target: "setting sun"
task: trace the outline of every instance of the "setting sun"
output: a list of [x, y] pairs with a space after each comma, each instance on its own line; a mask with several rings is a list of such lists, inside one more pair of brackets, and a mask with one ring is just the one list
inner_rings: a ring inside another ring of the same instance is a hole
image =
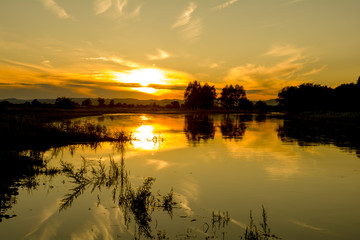
[[123, 81], [124, 81], [128, 83], [138, 83], [142, 86], [145, 87], [149, 85], [150, 84], [163, 84], [165, 79], [165, 74], [161, 70], [153, 68], [145, 68], [141, 69], [137, 69], [124, 73], [115, 74], [117, 78], [114, 80]]

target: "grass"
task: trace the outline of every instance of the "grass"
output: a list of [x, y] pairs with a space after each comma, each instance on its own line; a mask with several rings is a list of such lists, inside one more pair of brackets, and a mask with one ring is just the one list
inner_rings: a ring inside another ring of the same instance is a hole
[[94, 124], [86, 122], [82, 123], [66, 120], [55, 123], [46, 123], [41, 119], [30, 116], [7, 115], [1, 114], [0, 117], [0, 130], [1, 134], [0, 143], [0, 150], [7, 150], [11, 149], [20, 151], [30, 149], [35, 149], [44, 151], [52, 147], [64, 146], [66, 145], [83, 143], [108, 142], [126, 142], [131, 141], [132, 136], [122, 131], [109, 131], [106, 127], [99, 124]]
[[[177, 204], [174, 198], [172, 189], [168, 194], [162, 196], [159, 194], [156, 195], [151, 192], [152, 185], [155, 179], [150, 177], [144, 179], [143, 183], [139, 187], [135, 188], [131, 184], [128, 172], [126, 171], [123, 159], [118, 163], [111, 157], [108, 166], [101, 161], [94, 163], [83, 158], [83, 162], [79, 169], [75, 169], [73, 165], [69, 163], [61, 162], [61, 166], [60, 171], [63, 172], [74, 186], [64, 197], [60, 203], [59, 211], [62, 211], [70, 207], [76, 199], [89, 189], [93, 192], [97, 189], [101, 192], [102, 187], [111, 190], [112, 194], [113, 202], [117, 204], [124, 213], [124, 219], [125, 225], [129, 226], [132, 216], [136, 223], [138, 228], [139, 236], [144, 235], [148, 238], [153, 238], [152, 231], [150, 224], [152, 220], [151, 213], [156, 209], [162, 209], [168, 212], [172, 217], [172, 209]], [[102, 202], [98, 194], [98, 203]]]
[[260, 228], [258, 228], [254, 221], [252, 214], [252, 212], [250, 209], [250, 219], [249, 226], [246, 227], [245, 233], [243, 238], [241, 239], [248, 240], [264, 240], [281, 239], [272, 233], [271, 235], [271, 231], [269, 227], [267, 213], [263, 205], [262, 207], [262, 222], [260, 222]]

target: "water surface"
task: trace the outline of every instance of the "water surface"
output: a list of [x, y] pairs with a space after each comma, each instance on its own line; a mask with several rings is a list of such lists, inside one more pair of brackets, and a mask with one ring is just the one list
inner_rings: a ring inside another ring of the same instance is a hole
[[[96, 171], [91, 172], [91, 166], [97, 171], [100, 160], [108, 171], [111, 158], [117, 163], [125, 180], [135, 193], [144, 183], [144, 179], [154, 178], [151, 191], [155, 201], [159, 201], [173, 189], [174, 198], [177, 203], [171, 210], [158, 204], [145, 212], [133, 211], [128, 207], [119, 204], [120, 185], [110, 181], [101, 183], [92, 182], [81, 188], [70, 204], [64, 207], [64, 200], [73, 194], [79, 184], [66, 174], [51, 176], [45, 174], [36, 176], [32, 183], [22, 184], [8, 211], [8, 215], [17, 215], [0, 223], [0, 239], [133, 239], [140, 238], [175, 239], [240, 239], [249, 220], [249, 213], [251, 209], [256, 224], [261, 221], [262, 205], [267, 211], [271, 232], [284, 239], [358, 239], [358, 227], [360, 223], [360, 162], [356, 152], [357, 143], [340, 144], [333, 138], [324, 136], [320, 142], [308, 134], [308, 141], [296, 136], [303, 136], [304, 130], [299, 131], [283, 120], [261, 116], [236, 114], [228, 115], [208, 115], [114, 114], [97, 117], [82, 118], [77, 120], [105, 124], [110, 130], [119, 129], [132, 132], [136, 140], [125, 146], [118, 146], [105, 143], [94, 146], [74, 145], [59, 149], [52, 149], [43, 154], [49, 166], [60, 167], [60, 161], [72, 164], [76, 170], [81, 167], [85, 158], [90, 165], [88, 175], [96, 176]], [[115, 201], [113, 189], [117, 189]]]

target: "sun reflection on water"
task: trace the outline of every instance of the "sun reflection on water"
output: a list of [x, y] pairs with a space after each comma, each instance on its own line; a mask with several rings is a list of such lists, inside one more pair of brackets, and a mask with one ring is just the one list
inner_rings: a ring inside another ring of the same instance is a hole
[[162, 140], [160, 134], [156, 135], [154, 133], [154, 127], [151, 125], [143, 125], [135, 129], [134, 134], [135, 140], [133, 143], [134, 149], [151, 150], [156, 149], [160, 147], [160, 144]]

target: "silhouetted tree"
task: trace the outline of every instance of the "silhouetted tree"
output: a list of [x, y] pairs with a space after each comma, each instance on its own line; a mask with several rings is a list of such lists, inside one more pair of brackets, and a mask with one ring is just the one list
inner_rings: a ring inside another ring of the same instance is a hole
[[205, 109], [209, 109], [213, 107], [215, 102], [216, 96], [216, 90], [214, 86], [209, 86], [206, 82], [200, 90], [200, 108]]
[[221, 95], [219, 99], [221, 103], [222, 106], [228, 109], [244, 109], [248, 110], [252, 109], [253, 106], [251, 102], [246, 97], [246, 92], [243, 87], [244, 86], [235, 85], [235, 87], [226, 85], [222, 90], [222, 91]]
[[339, 86], [334, 89], [329, 87], [311, 83], [305, 83], [298, 86], [291, 86], [283, 88], [278, 94], [278, 101], [280, 105], [286, 110], [291, 111], [312, 111], [325, 110], [348, 111], [360, 111], [360, 85], [359, 78], [357, 83], [343, 84]]
[[115, 103], [114, 105], [114, 100], [112, 99], [109, 104], [110, 107], [114, 107]]
[[309, 83], [305, 83], [298, 86], [284, 87], [278, 94], [278, 100], [279, 104], [287, 110], [290, 111], [318, 110], [327, 110], [331, 108], [333, 100], [332, 97], [332, 93], [333, 93], [332, 89], [326, 86], [322, 86], [317, 84]]
[[59, 108], [68, 109], [72, 109], [76, 107], [77, 105], [76, 103], [69, 98], [63, 97], [58, 97], [55, 102], [55, 106]]
[[215, 102], [216, 96], [216, 90], [214, 86], [209, 86], [206, 82], [203, 87], [201, 84], [196, 81], [192, 82], [190, 82], [187, 87], [184, 94], [185, 103], [185, 107], [189, 108], [202, 109], [209, 109], [213, 107]]
[[31, 103], [32, 106], [35, 107], [40, 107], [41, 105], [41, 103], [36, 99], [34, 99]]
[[350, 111], [356, 111], [360, 110], [360, 88], [359, 79], [357, 83], [357, 84], [352, 83], [348, 84], [343, 84], [339, 86], [334, 89], [334, 93], [335, 97], [334, 102], [334, 106], [337, 110]]
[[97, 99], [98, 103], [99, 108], [100, 107], [104, 107], [105, 105], [105, 99], [104, 98], [100, 98], [100, 97]]
[[93, 106], [92, 105], [92, 100], [88, 98], [88, 99], [83, 100], [81, 105], [85, 107]]
[[171, 102], [172, 103], [166, 105], [165, 107], [167, 108], [171, 108], [175, 109], [180, 108], [180, 103], [178, 101], [175, 101]]
[[268, 109], [268, 105], [263, 101], [260, 100], [256, 102], [254, 107], [255, 107], [256, 110], [261, 111], [266, 111]]

